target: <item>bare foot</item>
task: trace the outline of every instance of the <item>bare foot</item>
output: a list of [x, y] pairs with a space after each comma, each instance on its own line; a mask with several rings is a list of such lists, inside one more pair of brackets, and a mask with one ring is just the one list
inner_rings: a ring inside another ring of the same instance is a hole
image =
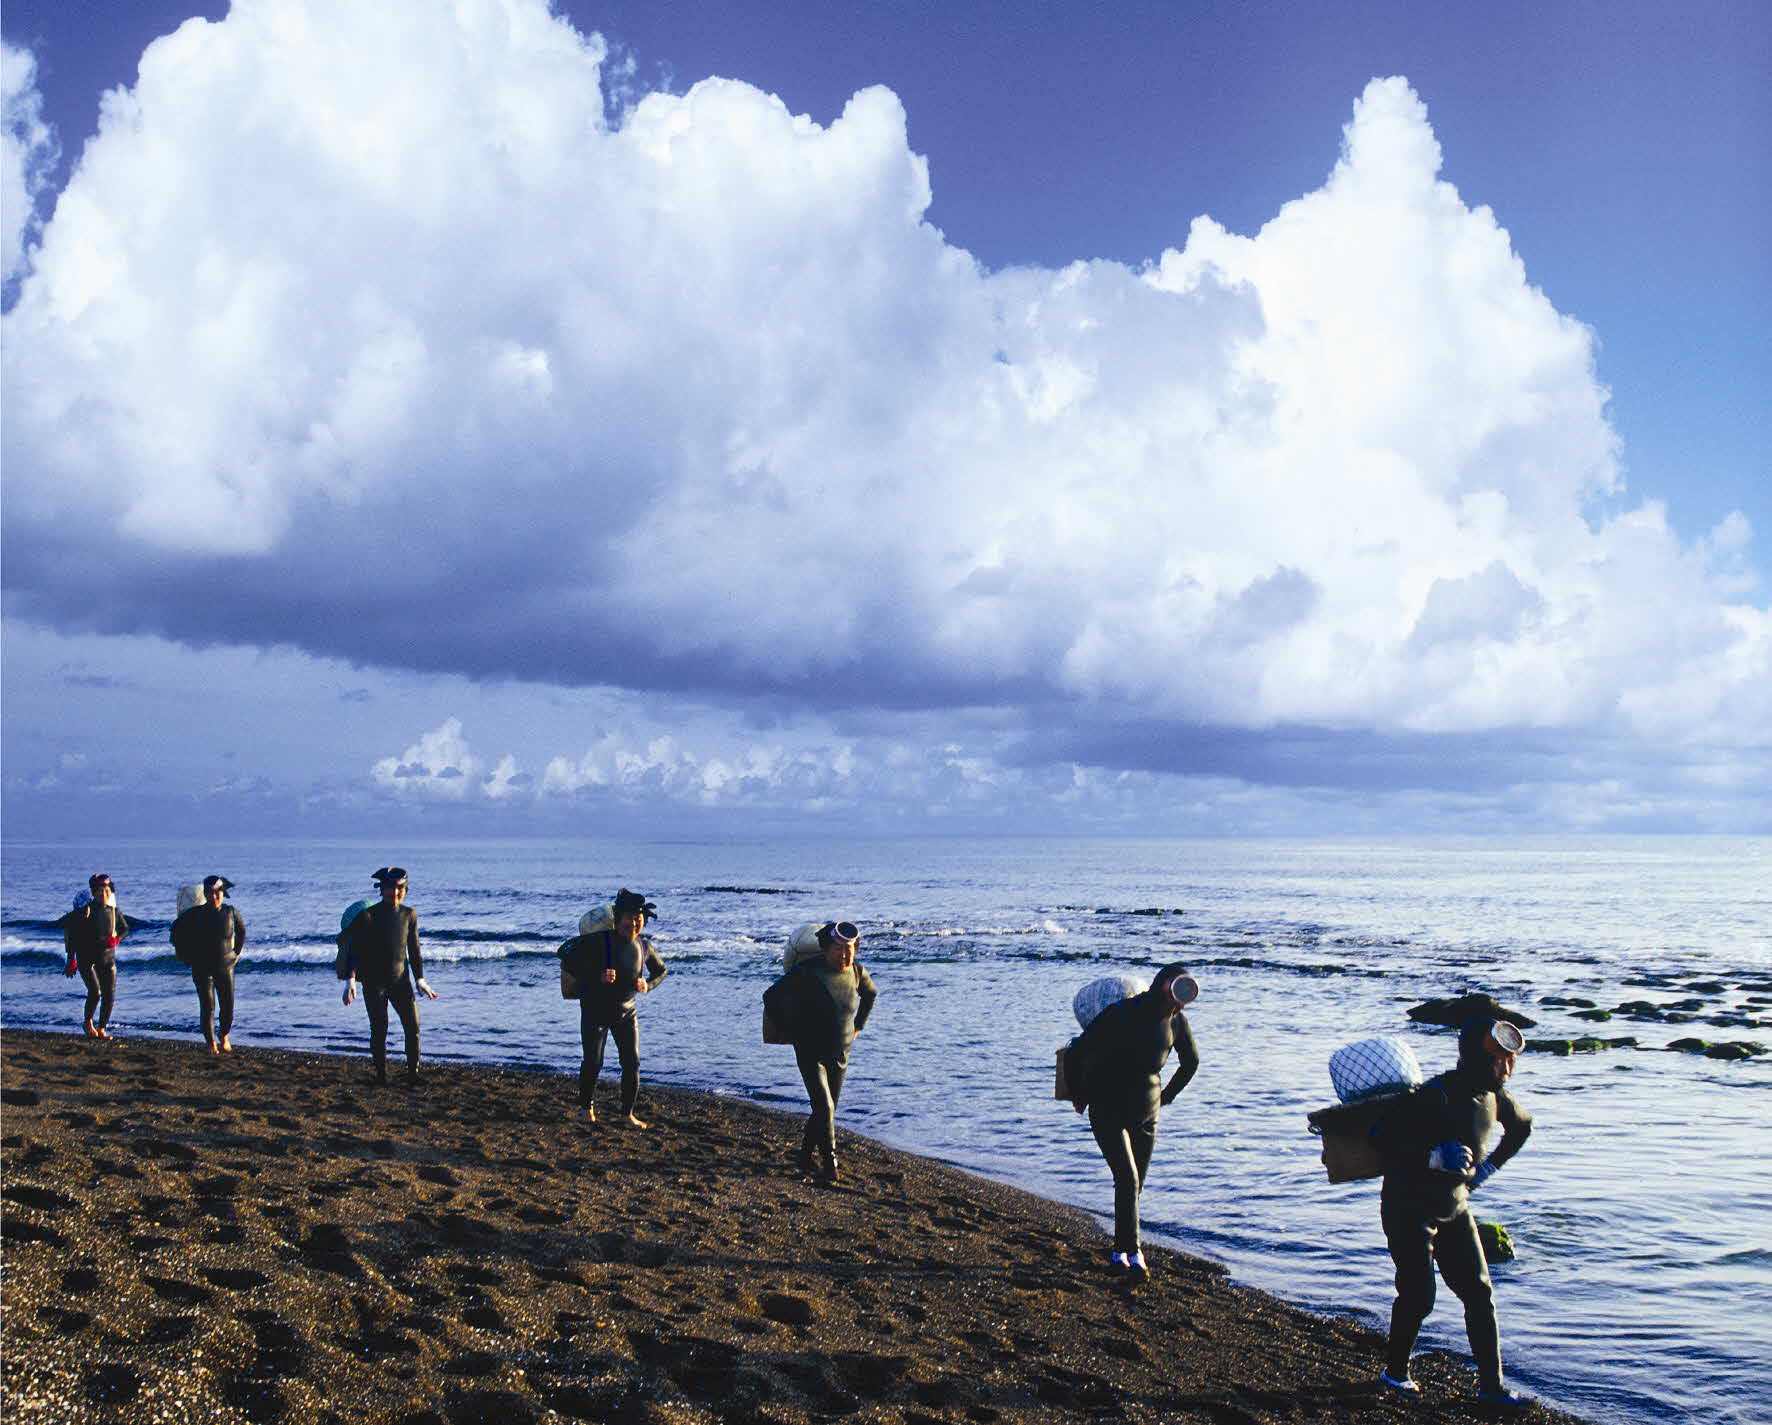
[[213, 1055], [217, 1054], [221, 1051], [215, 1041], [208, 1041], [207, 1046], [209, 1053]]
[[220, 1040], [219, 1045], [221, 1052], [232, 1052], [233, 1047], [228, 1036], [224, 1034]]
[[109, 1040], [113, 1038], [109, 1033], [107, 1029], [102, 1026], [97, 1028], [97, 1037], [103, 1039]]
[[649, 1127], [648, 1123], [640, 1119], [630, 1111], [625, 1117], [625, 1124], [629, 1127], [643, 1130]]
[[84, 1030], [86, 1037], [95, 1038], [100, 1038], [104, 1037], [103, 1033], [93, 1025], [90, 1021], [86, 1021], [84, 1025]]

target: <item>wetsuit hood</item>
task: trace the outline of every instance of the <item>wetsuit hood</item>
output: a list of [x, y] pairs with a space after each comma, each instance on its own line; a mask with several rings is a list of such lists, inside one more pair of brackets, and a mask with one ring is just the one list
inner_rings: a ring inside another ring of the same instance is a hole
[[1486, 1045], [1489, 1034], [1498, 1021], [1492, 1018], [1483, 1017], [1467, 1021], [1460, 1029], [1458, 1043], [1458, 1059], [1460, 1067], [1480, 1066], [1489, 1054]]

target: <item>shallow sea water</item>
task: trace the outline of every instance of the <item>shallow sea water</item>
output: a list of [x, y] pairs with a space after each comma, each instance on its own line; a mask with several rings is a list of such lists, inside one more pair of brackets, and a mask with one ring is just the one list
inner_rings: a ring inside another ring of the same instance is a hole
[[[1507, 1225], [1521, 1256], [1495, 1271], [1510, 1379], [1595, 1421], [1772, 1420], [1772, 1185], [1762, 1161], [1772, 1117], [1772, 1056], [1730, 1063], [1663, 1049], [1680, 1036], [1772, 1043], [1772, 839], [1595, 838], [1583, 841], [914, 840], [693, 843], [440, 842], [396, 849], [350, 842], [6, 844], [0, 1006], [5, 1026], [78, 1029], [79, 984], [62, 979], [56, 917], [92, 869], [108, 870], [140, 931], [124, 946], [115, 1031], [195, 1037], [195, 998], [165, 939], [176, 886], [215, 869], [230, 875], [249, 930], [235, 1042], [363, 1054], [367, 1031], [361, 1007], [343, 1007], [330, 965], [338, 912], [390, 858], [409, 867], [436, 1002], [424, 1006], [426, 1057], [574, 1071], [578, 1055], [575, 1007], [559, 1000], [555, 947], [589, 904], [628, 884], [660, 902], [655, 939], [673, 974], [641, 1007], [645, 1078], [795, 1107], [803, 1102], [790, 1051], [759, 1042], [759, 998], [793, 924], [842, 916], [858, 921], [881, 1003], [855, 1054], [842, 1125], [1097, 1212], [1111, 1209], [1110, 1183], [1083, 1122], [1050, 1096], [1052, 1052], [1074, 1032], [1070, 996], [1089, 978], [1186, 960], [1204, 988], [1190, 1014], [1203, 1068], [1164, 1121], [1143, 1206], [1148, 1233], [1228, 1264], [1237, 1278], [1319, 1311], [1354, 1313], [1381, 1325], [1392, 1295], [1373, 1183], [1328, 1185], [1303, 1115], [1333, 1101], [1326, 1059], [1341, 1044], [1382, 1032], [1406, 1037], [1430, 1075], [1453, 1059], [1451, 1032], [1412, 1026], [1403, 1011], [1424, 999], [1483, 989], [1541, 1019], [1531, 1037], [1636, 1034], [1642, 1047], [1570, 1056], [1522, 1055], [1514, 1090], [1537, 1119], [1533, 1140], [1475, 1201], [1480, 1215]], [[1542, 996], [1699, 1005], [1692, 1023], [1585, 1023]], [[1444, 1290], [1423, 1341], [1465, 1351], [1458, 1305]], [[1762, 1027], [1710, 1026], [1718, 1014], [1768, 1022]]]

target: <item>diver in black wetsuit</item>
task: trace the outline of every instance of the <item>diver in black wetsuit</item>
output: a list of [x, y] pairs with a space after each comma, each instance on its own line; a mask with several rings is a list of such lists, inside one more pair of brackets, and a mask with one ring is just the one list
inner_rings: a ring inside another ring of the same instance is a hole
[[582, 1056], [579, 1083], [579, 1103], [588, 1123], [596, 1123], [595, 1088], [603, 1066], [607, 1039], [614, 1037], [621, 1071], [620, 1122], [642, 1130], [650, 1125], [635, 1114], [639, 1089], [639, 1051], [636, 995], [650, 993], [669, 972], [643, 931], [646, 922], [655, 916], [656, 906], [641, 895], [623, 887], [610, 906], [612, 929], [583, 934], [564, 943], [557, 952], [579, 986]]
[[[1149, 1274], [1140, 1246], [1139, 1200], [1153, 1151], [1161, 1107], [1170, 1104], [1196, 1074], [1200, 1060], [1183, 1007], [1197, 995], [1198, 987], [1180, 963], [1161, 968], [1149, 990], [1102, 1010], [1080, 1037], [1075, 1052], [1083, 1071], [1090, 1126], [1114, 1180], [1115, 1226], [1109, 1269], [1142, 1278]], [[1160, 1073], [1173, 1049], [1178, 1065], [1166, 1086], [1159, 1087]]]
[[403, 1024], [407, 1064], [406, 1087], [417, 1087], [420, 1055], [420, 1030], [415, 991], [435, 1000], [438, 996], [425, 981], [415, 912], [403, 904], [409, 881], [403, 867], [380, 868], [373, 877], [382, 899], [356, 916], [338, 938], [347, 955], [349, 974], [343, 1000], [348, 1006], [354, 999], [360, 978], [371, 1027], [371, 1048], [377, 1082], [386, 1083], [386, 1045], [391, 1004]]
[[117, 979], [116, 948], [133, 927], [117, 907], [114, 887], [109, 875], [97, 873], [89, 877], [90, 901], [61, 917], [67, 959], [64, 974], [71, 978], [78, 972], [85, 986], [84, 1031], [88, 1038], [111, 1038], [107, 1029], [113, 1006]]
[[[221, 876], [212, 874], [202, 881], [203, 901], [181, 913], [171, 925], [170, 938], [179, 959], [190, 968], [199, 999], [201, 1027], [210, 1053], [231, 1052], [230, 1033], [234, 1015], [234, 967], [247, 938], [243, 919], [233, 904], [224, 904], [224, 896], [234, 883]], [[218, 1001], [221, 1019], [217, 1023]]]
[[798, 1066], [809, 1097], [810, 1110], [796, 1160], [799, 1171], [833, 1185], [840, 1175], [835, 1150], [835, 1114], [846, 1074], [849, 1050], [870, 1017], [878, 993], [866, 969], [855, 959], [860, 933], [850, 921], [828, 922], [816, 932], [821, 953], [802, 960], [769, 987], [764, 996], [765, 1011], [793, 1045]]
[[[1501, 1019], [1472, 1020], [1460, 1030], [1458, 1066], [1429, 1080], [1372, 1127], [1371, 1136], [1385, 1164], [1380, 1217], [1395, 1267], [1397, 1289], [1381, 1386], [1394, 1391], [1418, 1392], [1408, 1368], [1415, 1341], [1435, 1299], [1434, 1264], [1463, 1303], [1468, 1339], [1479, 1373], [1479, 1400], [1501, 1409], [1521, 1409], [1530, 1402], [1505, 1388], [1491, 1279], [1467, 1197], [1520, 1149], [1531, 1132], [1531, 1120], [1504, 1087], [1524, 1042], [1517, 1028]], [[1498, 1122], [1504, 1133], [1494, 1152], [1484, 1156], [1487, 1139]]]

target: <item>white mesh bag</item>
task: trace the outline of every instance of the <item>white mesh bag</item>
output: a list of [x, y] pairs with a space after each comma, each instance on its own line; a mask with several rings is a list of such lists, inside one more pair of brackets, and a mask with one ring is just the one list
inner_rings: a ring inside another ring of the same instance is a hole
[[1142, 993], [1149, 988], [1149, 981], [1131, 974], [1119, 974], [1101, 978], [1084, 985], [1073, 998], [1073, 1010], [1080, 1026], [1085, 1029], [1109, 1006]]
[[823, 954], [823, 949], [819, 943], [818, 934], [825, 922], [807, 922], [798, 927], [788, 935], [783, 952], [783, 969], [787, 972], [803, 961]]
[[192, 883], [179, 888], [176, 899], [177, 913], [181, 914], [204, 902], [202, 883]]
[[1422, 1083], [1422, 1073], [1412, 1051], [1404, 1041], [1389, 1037], [1378, 1037], [1347, 1045], [1330, 1055], [1329, 1070], [1335, 1091], [1342, 1103], [1350, 1103], [1388, 1093], [1397, 1093]]
[[586, 911], [580, 918], [578, 925], [578, 935], [585, 936], [613, 928], [613, 915], [612, 906], [606, 903]]

